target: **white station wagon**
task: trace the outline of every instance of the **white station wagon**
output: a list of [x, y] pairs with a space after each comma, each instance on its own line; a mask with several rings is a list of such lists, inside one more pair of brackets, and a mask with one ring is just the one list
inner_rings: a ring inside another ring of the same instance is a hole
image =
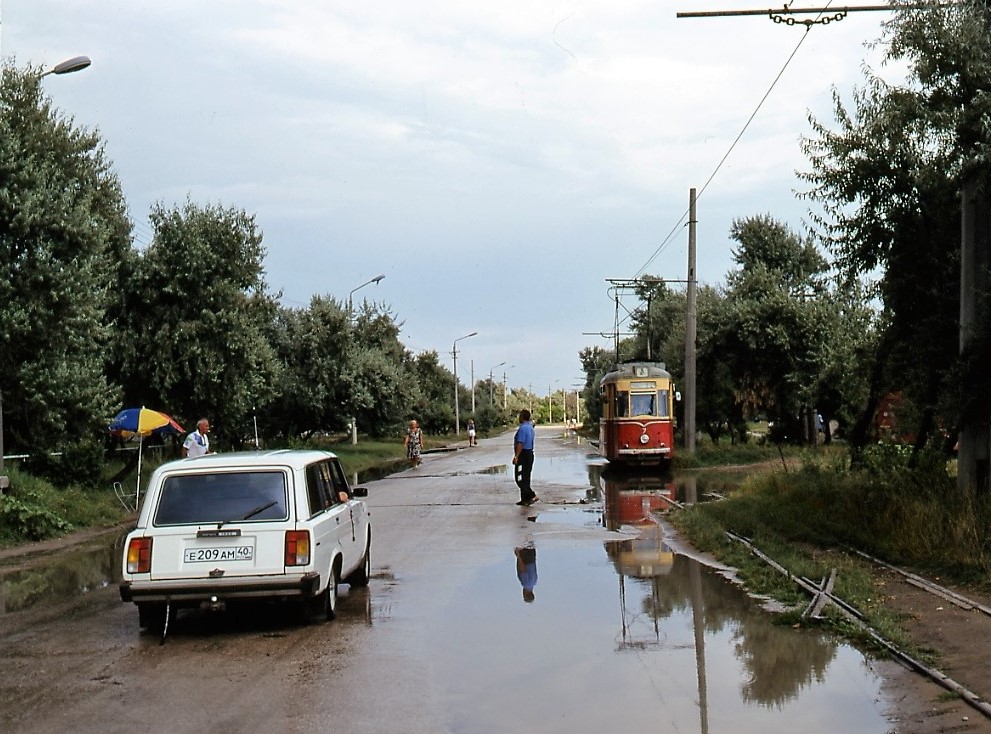
[[140, 626], [165, 634], [171, 611], [183, 606], [220, 610], [233, 600], [284, 600], [301, 602], [307, 612], [334, 619], [339, 582], [353, 586], [367, 585], [370, 572], [371, 526], [362, 488], [350, 488], [338, 459], [331, 452], [289, 450], [205, 455], [164, 464], [152, 474], [135, 529], [127, 536], [120, 593], [123, 601], [137, 604]]

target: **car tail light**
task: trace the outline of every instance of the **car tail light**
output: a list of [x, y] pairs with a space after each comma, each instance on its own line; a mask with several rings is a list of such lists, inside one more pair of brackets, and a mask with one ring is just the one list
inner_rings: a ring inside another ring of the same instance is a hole
[[132, 538], [128, 545], [126, 567], [128, 573], [149, 573], [150, 571], [152, 548], [152, 538]]
[[310, 537], [308, 531], [287, 531], [285, 538], [285, 566], [295, 566], [308, 565], [310, 561]]

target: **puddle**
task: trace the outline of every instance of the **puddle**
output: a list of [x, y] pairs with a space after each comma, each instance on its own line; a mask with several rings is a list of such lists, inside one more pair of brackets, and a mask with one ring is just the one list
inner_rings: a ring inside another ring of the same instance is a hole
[[603, 514], [601, 508], [564, 508], [542, 511], [532, 518], [533, 522], [540, 524], [561, 524], [573, 527], [601, 527]]
[[21, 611], [42, 604], [59, 602], [116, 583], [120, 578], [119, 567], [121, 552], [119, 545], [124, 535], [116, 532], [96, 539], [91, 544], [83, 548], [59, 553], [49, 561], [36, 567], [9, 572], [0, 571], [0, 615]]
[[[881, 683], [854, 648], [813, 631], [776, 626], [742, 591], [693, 559], [671, 553], [657, 529], [637, 538], [596, 545], [564, 546], [534, 529], [528, 545], [533, 550], [521, 567], [516, 548], [507, 548], [503, 562], [479, 570], [453, 601], [435, 617], [432, 652], [452, 731], [493, 732], [518, 731], [730, 731], [741, 734], [778, 731], [883, 733], [891, 729], [877, 704]], [[466, 641], [471, 640], [471, 665], [465, 665]]]

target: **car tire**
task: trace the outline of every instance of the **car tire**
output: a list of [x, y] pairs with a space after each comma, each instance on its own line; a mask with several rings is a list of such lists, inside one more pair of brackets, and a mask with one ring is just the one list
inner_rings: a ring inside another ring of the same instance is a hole
[[345, 583], [352, 587], [363, 587], [368, 585], [371, 571], [370, 556], [371, 537], [369, 533], [363, 557], [360, 566], [345, 579]]
[[334, 620], [336, 616], [340, 578], [340, 564], [336, 560], [332, 568], [331, 577], [325, 592], [326, 597], [325, 616], [328, 621]]
[[158, 602], [154, 603], [148, 602], [137, 603], [139, 623], [139, 627], [147, 630], [151, 633], [158, 634], [164, 629], [165, 621], [166, 604]]

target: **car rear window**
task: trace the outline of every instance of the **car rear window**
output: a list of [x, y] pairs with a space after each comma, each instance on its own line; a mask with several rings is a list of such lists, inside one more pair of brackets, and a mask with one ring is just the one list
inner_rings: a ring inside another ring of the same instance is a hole
[[228, 522], [253, 522], [288, 519], [286, 477], [285, 472], [270, 470], [170, 476], [165, 480], [154, 518], [154, 525], [206, 524]]

